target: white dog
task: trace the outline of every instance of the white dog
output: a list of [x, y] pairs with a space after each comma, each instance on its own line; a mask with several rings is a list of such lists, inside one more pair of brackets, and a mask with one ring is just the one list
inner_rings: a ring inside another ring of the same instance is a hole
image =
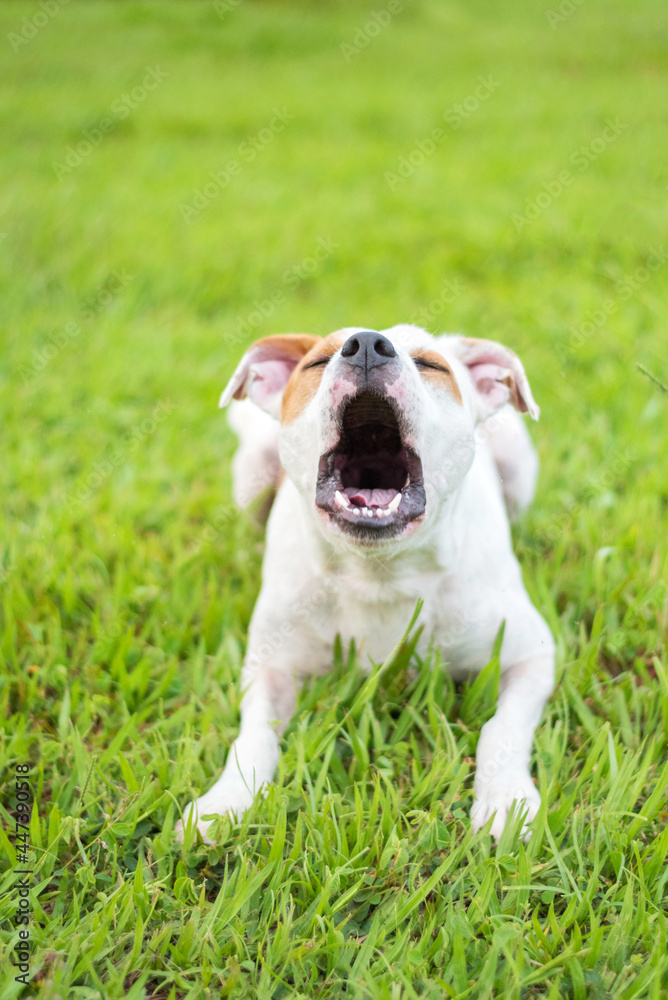
[[421, 650], [433, 639], [456, 679], [478, 672], [489, 660], [500, 626], [505, 622], [501, 652], [501, 684], [496, 714], [483, 726], [478, 744], [472, 822], [476, 830], [494, 816], [490, 831], [497, 840], [515, 803], [531, 821], [541, 802], [529, 772], [533, 732], [554, 683], [554, 645], [550, 630], [527, 596], [511, 544], [508, 517], [525, 508], [533, 497], [538, 457], [517, 411], [539, 414], [519, 358], [495, 342], [454, 336], [433, 336], [414, 326], [401, 325], [379, 332], [349, 327], [326, 336], [282, 335], [262, 338], [247, 351], [220, 399], [223, 406], [234, 398], [232, 422], [242, 441], [234, 463], [236, 502], [244, 505], [285, 470], [268, 523], [262, 587], [251, 621], [242, 682], [241, 732], [231, 748], [224, 771], [210, 790], [187, 807], [184, 816], [208, 842], [206, 815], [242, 814], [277, 769], [280, 735], [295, 710], [295, 679], [328, 670], [337, 633], [377, 662], [385, 658], [401, 638], [419, 598], [423, 598]]

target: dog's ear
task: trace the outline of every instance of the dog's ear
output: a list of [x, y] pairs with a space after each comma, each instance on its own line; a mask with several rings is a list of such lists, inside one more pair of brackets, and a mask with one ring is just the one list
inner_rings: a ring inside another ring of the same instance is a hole
[[523, 367], [517, 355], [502, 345], [489, 340], [463, 337], [455, 337], [455, 352], [460, 361], [468, 368], [475, 392], [479, 419], [484, 420], [507, 403], [511, 403], [518, 412], [528, 412], [534, 420], [538, 420], [540, 410], [534, 399]]
[[224, 407], [233, 399], [248, 398], [276, 419], [280, 419], [282, 394], [293, 370], [302, 359], [321, 339], [317, 336], [296, 334], [272, 335], [261, 339], [248, 349], [221, 396], [219, 406]]

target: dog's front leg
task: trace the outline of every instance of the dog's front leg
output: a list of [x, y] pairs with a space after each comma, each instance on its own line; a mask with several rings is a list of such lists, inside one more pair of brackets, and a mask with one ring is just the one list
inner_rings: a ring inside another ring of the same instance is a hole
[[494, 814], [491, 833], [495, 840], [499, 839], [514, 803], [520, 811], [526, 812], [524, 835], [528, 823], [534, 818], [540, 805], [540, 796], [531, 778], [529, 767], [534, 729], [540, 720], [543, 707], [552, 690], [554, 682], [554, 660], [550, 654], [518, 663], [504, 671], [501, 678], [499, 699], [496, 713], [482, 728], [476, 755], [476, 773], [474, 785], [475, 801], [472, 808], [471, 817], [474, 830], [481, 829]]
[[[273, 779], [279, 756], [279, 738], [293, 714], [295, 705], [295, 686], [293, 677], [288, 673], [265, 666], [251, 666], [247, 664], [242, 673], [242, 688], [244, 692], [241, 707], [241, 723], [239, 735], [230, 748], [225, 767], [220, 777], [208, 792], [188, 805], [184, 811], [184, 823], [192, 822], [191, 815], [195, 819], [197, 829], [205, 843], [212, 843], [207, 834], [213, 820], [205, 821], [202, 817], [210, 814], [221, 815], [232, 813], [239, 817], [246, 811], [261, 788]], [[174, 829], [178, 838], [183, 838], [183, 824], [180, 820]]]

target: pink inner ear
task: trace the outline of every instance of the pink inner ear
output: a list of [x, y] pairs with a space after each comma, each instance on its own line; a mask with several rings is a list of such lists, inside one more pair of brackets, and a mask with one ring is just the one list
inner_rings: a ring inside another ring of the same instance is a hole
[[505, 404], [510, 399], [510, 390], [501, 380], [512, 376], [510, 370], [493, 363], [472, 364], [469, 369], [473, 382], [477, 390], [492, 407], [499, 407]]
[[268, 360], [255, 362], [251, 365], [247, 387], [247, 394], [256, 404], [261, 406], [267, 402], [270, 398], [283, 391], [295, 366], [295, 361]]

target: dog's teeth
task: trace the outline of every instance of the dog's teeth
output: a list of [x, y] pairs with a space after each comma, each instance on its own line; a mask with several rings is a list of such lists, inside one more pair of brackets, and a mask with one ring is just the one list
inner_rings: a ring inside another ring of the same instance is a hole
[[399, 507], [402, 497], [401, 493], [397, 493], [393, 500], [387, 505], [386, 510], [388, 514], [393, 512]]
[[335, 502], [337, 507], [341, 507], [345, 508], [350, 506], [350, 502], [347, 496], [346, 496], [337, 490], [335, 493]]
[[360, 508], [354, 507], [353, 509], [353, 513], [358, 516], [362, 513], [361, 512]]

